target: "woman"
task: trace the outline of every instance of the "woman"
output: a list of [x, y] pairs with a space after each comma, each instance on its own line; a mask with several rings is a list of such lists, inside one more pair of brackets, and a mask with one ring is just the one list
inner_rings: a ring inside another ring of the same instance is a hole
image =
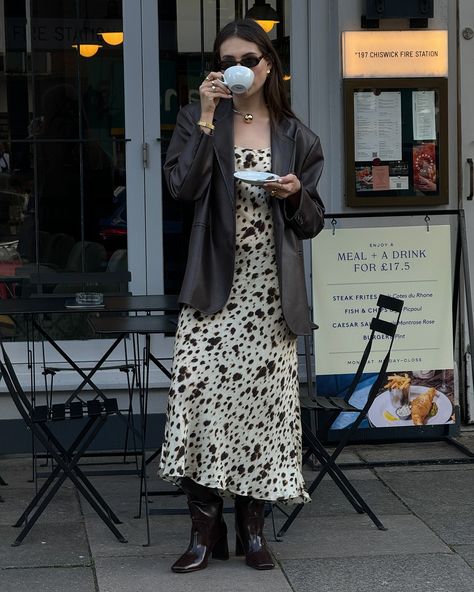
[[[163, 170], [173, 198], [194, 204], [195, 209], [187, 266], [180, 296], [182, 306], [176, 338], [166, 431], [160, 466], [161, 477], [178, 483], [187, 495], [192, 519], [191, 542], [186, 552], [171, 568], [176, 572], [188, 572], [206, 568], [209, 555], [224, 560], [229, 557], [221, 494], [229, 493], [235, 496], [236, 554], [246, 554], [246, 563], [257, 569], [272, 569], [274, 565], [262, 533], [265, 501], [307, 502], [301, 470], [301, 429], [299, 411], [296, 335], [311, 333], [305, 284], [301, 239], [314, 237], [322, 228], [324, 209], [316, 188], [324, 163], [318, 137], [296, 119], [285, 97], [280, 61], [267, 35], [253, 20], [241, 20], [227, 24], [217, 36], [214, 47], [214, 67], [200, 86], [200, 102], [188, 105], [180, 111]], [[225, 69], [237, 63], [252, 69], [255, 78], [247, 92], [233, 96], [222, 81]], [[234, 179], [234, 170], [274, 171], [279, 179], [259, 187]]]

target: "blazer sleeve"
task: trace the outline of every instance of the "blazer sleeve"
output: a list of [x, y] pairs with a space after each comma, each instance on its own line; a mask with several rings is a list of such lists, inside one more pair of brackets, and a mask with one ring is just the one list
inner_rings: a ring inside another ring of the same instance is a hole
[[291, 227], [299, 239], [309, 239], [315, 237], [322, 229], [324, 225], [324, 214], [325, 208], [317, 190], [317, 186], [322, 173], [324, 159], [319, 137], [315, 136], [314, 140], [307, 153], [303, 161], [299, 174], [299, 178], [301, 185], [301, 189], [299, 195], [299, 204], [296, 210], [292, 207], [291, 214], [285, 203], [284, 211], [286, 223]]
[[208, 192], [212, 175], [214, 136], [202, 132], [188, 109], [184, 107], [178, 113], [175, 129], [167, 152], [163, 170], [166, 182], [172, 197], [178, 201], [196, 201], [202, 198]]

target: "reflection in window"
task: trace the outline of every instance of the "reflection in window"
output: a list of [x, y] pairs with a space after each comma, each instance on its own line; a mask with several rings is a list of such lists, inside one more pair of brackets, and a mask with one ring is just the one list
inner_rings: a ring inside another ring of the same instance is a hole
[[[0, 298], [28, 296], [30, 291], [24, 278], [37, 271], [103, 271], [127, 269], [127, 248], [124, 113], [123, 47], [120, 41], [122, 26], [121, 0], [0, 0], [0, 26], [5, 32], [0, 48], [1, 71], [0, 82]], [[98, 50], [88, 58], [83, 49], [96, 45]]]

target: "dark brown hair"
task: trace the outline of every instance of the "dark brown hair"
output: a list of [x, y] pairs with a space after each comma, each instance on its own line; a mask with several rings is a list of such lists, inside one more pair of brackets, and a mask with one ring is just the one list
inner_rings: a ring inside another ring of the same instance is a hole
[[283, 71], [279, 57], [269, 38], [260, 25], [251, 19], [243, 19], [230, 22], [221, 29], [216, 38], [214, 44], [214, 55], [213, 70], [219, 69], [220, 57], [220, 47], [225, 40], [235, 37], [254, 43], [258, 46], [266, 60], [271, 63], [271, 69], [264, 86], [264, 98], [270, 114], [270, 118], [273, 123], [280, 121], [284, 116], [289, 117], [296, 117], [292, 110], [286, 94], [283, 82]]

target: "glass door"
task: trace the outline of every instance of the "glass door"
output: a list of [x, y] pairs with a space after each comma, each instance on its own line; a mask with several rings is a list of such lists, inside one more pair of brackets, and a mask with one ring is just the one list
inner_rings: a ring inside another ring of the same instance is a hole
[[[149, 293], [177, 294], [180, 290], [188, 251], [188, 242], [193, 216], [192, 206], [175, 202], [170, 196], [161, 172], [179, 108], [191, 101], [199, 101], [198, 89], [205, 74], [210, 68], [214, 38], [222, 26], [236, 18], [242, 18], [255, 2], [240, 0], [169, 0], [162, 2], [155, 0], [142, 0], [143, 64], [143, 96], [144, 142], [147, 158], [144, 181], [146, 220], [146, 288]], [[286, 83], [290, 94], [290, 0], [274, 0], [268, 3], [278, 12], [280, 21], [269, 33], [283, 62]], [[173, 342], [171, 338], [154, 337], [153, 349], [159, 356], [171, 358]], [[161, 374], [152, 370], [152, 384], [159, 385], [163, 383]]]
[[[143, 235], [136, 228], [144, 225], [143, 218], [129, 227], [127, 211], [141, 211], [132, 204], [144, 202], [144, 193], [129, 192], [127, 176], [127, 151], [124, 68], [124, 23], [121, 0], [0, 0], [0, 298], [29, 298], [34, 288], [30, 280], [37, 272], [99, 272], [106, 278], [109, 272], [131, 270], [128, 245]], [[95, 360], [107, 344], [97, 340], [82, 316], [66, 315], [52, 319], [50, 330], [55, 339], [63, 340], [75, 361]], [[10, 341], [9, 348], [17, 363], [25, 359], [25, 326], [21, 319], [1, 316], [2, 335]], [[129, 40], [128, 49], [141, 44], [140, 36]], [[105, 278], [99, 288], [104, 292], [113, 288]], [[55, 353], [46, 349], [47, 362], [56, 361]], [[141, 85], [133, 98], [142, 104]], [[138, 167], [143, 176], [141, 162]]]
[[[255, 3], [251, 0], [134, 0], [0, 0], [0, 239], [0, 298], [22, 298], [23, 279], [33, 272], [44, 270], [108, 271], [116, 268], [132, 272], [131, 291], [135, 294], [178, 293], [185, 265], [192, 209], [173, 202], [162, 180], [162, 165], [180, 106], [198, 98], [198, 86], [209, 67], [213, 40], [222, 25], [245, 14]], [[61, 321], [56, 338], [64, 341], [77, 362], [93, 360], [107, 347], [107, 340], [96, 340], [85, 322]], [[269, 3], [278, 12], [280, 21], [269, 34], [283, 61], [289, 93], [290, 77], [290, 0], [273, 0]], [[0, 320], [5, 327], [17, 360], [25, 359], [24, 327], [11, 318]], [[154, 347], [159, 356], [171, 352], [172, 338], [155, 338]], [[54, 352], [46, 351], [48, 362], [56, 361]]]
[[[171, 0], [158, 3], [159, 33], [159, 76], [160, 116], [161, 124], [160, 135], [161, 161], [163, 162], [174, 127], [177, 113], [180, 107], [190, 102], [199, 100], [198, 89], [212, 62], [212, 49], [215, 36], [222, 26], [237, 18], [241, 18], [254, 6], [254, 1], [234, 0], [209, 0], [205, 2], [192, 0]], [[161, 207], [163, 242], [163, 289], [165, 293], [178, 293], [182, 281], [187, 254], [189, 235], [194, 211], [189, 205], [176, 203], [170, 196], [165, 184], [161, 186], [162, 202]], [[290, 94], [290, 2], [277, 0], [269, 3], [278, 15], [279, 21], [268, 33], [278, 52], [283, 64], [288, 92]]]

